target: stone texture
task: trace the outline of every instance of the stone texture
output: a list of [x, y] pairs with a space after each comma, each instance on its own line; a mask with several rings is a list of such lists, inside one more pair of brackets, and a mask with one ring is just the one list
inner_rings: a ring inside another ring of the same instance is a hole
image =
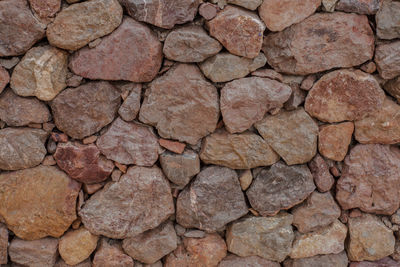
[[290, 208], [306, 199], [314, 190], [315, 186], [313, 182], [313, 177], [310, 171], [306, 165], [288, 166], [281, 162], [278, 162], [269, 168], [261, 170], [246, 193], [252, 207], [263, 216], [271, 216], [276, 214], [281, 210]]
[[40, 47], [35, 47], [28, 51], [15, 68], [12, 74], [10, 85], [16, 94], [23, 96], [35, 96], [41, 100], [47, 101], [51, 100], [61, 91], [66, 87], [66, 80], [68, 55], [65, 51], [49, 46], [38, 46]]
[[322, 0], [322, 8], [323, 6], [322, 10], [325, 11], [330, 12], [334, 12], [336, 4], [337, 4], [338, 0]]
[[111, 122], [112, 122], [117, 112], [120, 102], [120, 94], [112, 85], [104, 81], [97, 82], [90, 82], [75, 88], [68, 88], [58, 95], [50, 104], [53, 114], [55, 123], [58, 129], [72, 137], [72, 138], [79, 139], [92, 135]]
[[257, 15], [249, 11], [233, 6], [227, 6], [220, 12], [219, 12], [215, 18], [207, 22], [209, 29], [210, 35], [217, 39], [230, 53], [240, 56], [251, 58], [255, 58], [260, 52], [263, 40], [263, 33], [265, 29], [265, 25], [264, 24]]
[[335, 181], [335, 180], [329, 171], [328, 165], [324, 159], [318, 154], [308, 163], [308, 166], [313, 176], [315, 184], [319, 192], [325, 192], [329, 191], [332, 187]]
[[2, 92], [9, 82], [10, 78], [8, 71], [4, 68], [5, 67], [0, 66], [0, 93]]
[[207, 2], [200, 4], [199, 9], [199, 13], [204, 19], [209, 20], [213, 19], [217, 14], [219, 10], [218, 6], [212, 4]]
[[385, 79], [390, 79], [394, 78], [400, 74], [400, 66], [398, 63], [400, 59], [400, 41], [393, 42], [377, 45], [375, 55], [375, 62], [377, 66], [378, 71], [381, 77]]
[[399, 262], [394, 260], [389, 257], [385, 257], [381, 259], [376, 261], [370, 261], [352, 262], [350, 263], [349, 267], [397, 267], [399, 266]]
[[297, 109], [300, 105], [302, 105], [304, 101], [307, 94], [305, 91], [300, 89], [300, 85], [294, 82], [289, 84], [292, 90], [292, 93], [290, 97], [284, 104], [284, 108], [289, 111]]
[[[151, 168], [135, 166], [129, 168], [126, 174], [123, 175], [118, 182], [112, 182], [106, 185], [104, 189], [95, 193], [86, 203], [79, 213], [84, 225], [92, 234], [101, 235], [112, 238], [121, 239], [137, 235], [145, 231], [156, 227], [174, 213], [174, 207], [170, 187], [161, 170], [156, 166]], [[105, 214], [109, 216], [102, 216]]]
[[93, 0], [75, 4], [63, 9], [56, 17], [53, 23], [49, 25], [46, 32], [49, 43], [53, 46], [68, 50], [76, 50], [86, 45], [96, 39], [110, 33], [120, 25], [122, 19], [123, 11], [117, 0]]
[[118, 113], [121, 118], [126, 121], [130, 121], [134, 120], [139, 112], [140, 108], [141, 94], [142, 87], [141, 84], [133, 84], [129, 94], [122, 104], [118, 109]]
[[337, 10], [346, 12], [351, 13], [356, 13], [360, 14], [371, 15], [376, 14], [376, 13], [379, 9], [381, 1], [382, 0], [340, 0], [336, 5], [335, 9]]
[[255, 71], [254, 71], [250, 74], [253, 76], [261, 77], [263, 78], [267, 78], [281, 82], [282, 82], [283, 78], [283, 76], [279, 73], [272, 69], [260, 69]]
[[253, 180], [253, 176], [251, 170], [246, 170], [242, 172], [239, 177], [239, 180], [242, 190], [245, 191], [248, 189], [251, 184]]
[[324, 75], [318, 80], [308, 94], [305, 103], [305, 110], [312, 116], [322, 121], [329, 122], [339, 122], [347, 120], [351, 121], [361, 119], [366, 116], [379, 110], [383, 103], [385, 97], [384, 92], [380, 87], [378, 83], [373, 76], [358, 70], [354, 71], [350, 70], [337, 70]]
[[117, 241], [110, 239], [102, 238], [99, 243], [98, 249], [97, 249], [93, 259], [93, 267], [134, 267], [134, 262], [132, 258], [123, 252], [121, 244]]
[[283, 266], [286, 267], [318, 267], [322, 266], [327, 267], [347, 267], [348, 265], [348, 259], [345, 251], [342, 252], [338, 254], [334, 254], [320, 255], [312, 257], [297, 259], [288, 259], [284, 261]]
[[107, 80], [125, 80], [135, 82], [150, 82], [157, 74], [162, 62], [162, 46], [155, 34], [149, 27], [128, 17], [126, 17], [118, 28], [109, 35], [102, 38], [100, 43], [94, 48], [85, 47], [76, 52], [71, 58], [69, 64], [70, 69], [77, 75], [94, 80], [98, 79]]
[[351, 122], [342, 122], [344, 123], [337, 124], [325, 125], [320, 128], [318, 138], [318, 149], [321, 154], [325, 157], [337, 161], [342, 161], [345, 157], [352, 139], [352, 135], [354, 130], [354, 124]]
[[0, 223], [0, 265], [5, 264], [7, 264], [8, 260], [8, 245], [9, 233], [7, 228], [4, 224]]
[[261, 135], [273, 149], [276, 152], [281, 156], [288, 165], [299, 164], [310, 161], [316, 153], [317, 147], [318, 126], [309, 115], [305, 112], [303, 108], [292, 111], [282, 111], [276, 115], [269, 115], [254, 125]]
[[91, 263], [90, 259], [86, 259], [86, 260], [80, 263], [73, 266], [66, 264], [64, 260], [60, 258], [56, 263], [54, 266], [55, 267], [92, 267], [92, 263]]
[[369, 25], [367, 17], [363, 15], [350, 14], [338, 12], [332, 13], [317, 13], [297, 24], [295, 24], [281, 32], [268, 34], [264, 39], [263, 51], [264, 51], [268, 62], [276, 71], [294, 74], [302, 75], [319, 72], [339, 67], [350, 67], [362, 64], [366, 61], [372, 59], [374, 50], [374, 35]]
[[213, 232], [224, 226], [228, 223], [241, 217], [248, 212], [244, 196], [240, 186], [236, 172], [225, 167], [210, 166], [204, 169], [197, 175], [194, 181], [179, 194], [177, 201], [177, 206], [176, 219], [179, 224], [186, 228], [196, 228], [207, 231]]
[[218, 267], [244, 267], [242, 266], [251, 267], [280, 267], [280, 264], [276, 262], [270, 261], [266, 259], [256, 256], [240, 257], [233, 254], [226, 256], [219, 264]]
[[228, 0], [227, 2], [230, 4], [232, 4], [240, 6], [246, 8], [246, 9], [255, 10], [261, 5], [262, 1], [263, 0]]
[[400, 76], [396, 78], [386, 82], [384, 85], [384, 87], [385, 91], [395, 98], [399, 104], [400, 102]]
[[33, 11], [41, 18], [47, 18], [54, 17], [59, 10], [60, 10], [61, 4], [61, 0], [29, 0], [30, 6]]
[[216, 88], [204, 78], [200, 71], [195, 65], [181, 64], [175, 64], [167, 73], [152, 82], [146, 92], [146, 96], [140, 110], [139, 117], [140, 121], [156, 127], [160, 136], [169, 139], [174, 139], [194, 145], [201, 138], [215, 130], [217, 124], [219, 113], [218, 94]]
[[394, 39], [400, 37], [400, 4], [398, 1], [386, 0], [382, 0], [381, 6], [376, 14], [376, 22], [377, 26], [376, 28], [377, 36], [381, 39]]

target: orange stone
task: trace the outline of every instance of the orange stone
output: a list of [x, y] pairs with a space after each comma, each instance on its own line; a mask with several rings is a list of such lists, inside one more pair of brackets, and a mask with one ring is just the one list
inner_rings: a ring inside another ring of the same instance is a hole
[[182, 154], [185, 148], [186, 144], [180, 142], [174, 141], [169, 140], [160, 138], [159, 140], [159, 144], [163, 147], [169, 150], [178, 154]]
[[337, 161], [342, 161], [347, 153], [348, 147], [351, 141], [354, 128], [354, 124], [351, 122], [344, 122], [344, 123], [321, 126], [319, 132], [319, 139], [318, 146], [319, 152], [325, 157]]

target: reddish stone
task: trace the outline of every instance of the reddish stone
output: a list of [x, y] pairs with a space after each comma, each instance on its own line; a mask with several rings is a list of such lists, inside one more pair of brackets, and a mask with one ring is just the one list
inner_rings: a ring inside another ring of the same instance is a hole
[[52, 132], [50, 136], [52, 140], [56, 141], [54, 142], [59, 142], [64, 143], [68, 142], [68, 136], [66, 134], [62, 133]]
[[300, 88], [307, 91], [311, 89], [313, 86], [317, 78], [316, 75], [308, 75], [301, 83], [301, 84]]
[[400, 59], [400, 41], [393, 42], [377, 45], [375, 53], [375, 62], [377, 66], [378, 71], [381, 77], [385, 79], [391, 79], [396, 77], [400, 75], [400, 66], [398, 63]]
[[105, 182], [101, 182], [103, 183], [89, 184], [83, 184], [83, 188], [84, 192], [88, 194], [92, 194], [100, 190], [104, 186]]
[[140, 109], [141, 96], [142, 86], [143, 85], [139, 84], [131, 83], [133, 84], [128, 84], [126, 85], [130, 87], [128, 92], [129, 94], [124, 100], [118, 111], [118, 113], [123, 120], [128, 121], [133, 121], [136, 117]]
[[322, 192], [326, 192], [330, 190], [332, 187], [335, 181], [329, 171], [328, 166], [324, 159], [318, 154], [313, 158], [313, 160], [308, 163], [308, 166], [314, 178], [314, 182], [317, 187], [318, 191]]
[[350, 13], [355, 13], [369, 15], [374, 15], [379, 9], [380, 5], [382, 1], [380, 0], [341, 0], [336, 4], [335, 9], [338, 10]]
[[365, 72], [370, 73], [370, 74], [375, 72], [377, 68], [376, 69], [376, 64], [374, 62], [370, 61], [370, 62], [363, 64], [360, 68], [361, 70]]
[[354, 129], [354, 125], [351, 121], [338, 124], [326, 125], [321, 126], [318, 137], [319, 138], [318, 147], [319, 152], [325, 157], [337, 161], [342, 161], [345, 157], [347, 153], [348, 147], [351, 142]]
[[4, 67], [0, 66], [0, 94], [9, 82], [10, 81], [10, 77], [8, 72]]
[[261, 69], [254, 71], [250, 74], [253, 76], [261, 77], [263, 78], [267, 78], [281, 82], [283, 81], [283, 76], [279, 73], [272, 69]]
[[7, 228], [4, 224], [0, 223], [0, 265], [7, 264], [8, 260], [8, 245], [9, 233]]
[[219, 10], [218, 6], [205, 2], [207, 3], [202, 3], [199, 7], [199, 13], [201, 16], [207, 20], [210, 20], [214, 18]]
[[182, 154], [185, 148], [186, 144], [178, 142], [165, 139], [160, 138], [159, 141], [158, 139], [160, 145], [165, 148], [169, 150], [178, 154]]
[[121, 245], [118, 241], [106, 238], [102, 238], [99, 245], [98, 249], [97, 249], [93, 259], [93, 267], [134, 267], [134, 263], [132, 258], [125, 254], [122, 249]]
[[61, 4], [61, 0], [29, 0], [30, 6], [35, 13], [41, 18], [47, 18], [54, 17], [56, 13], [60, 10]]

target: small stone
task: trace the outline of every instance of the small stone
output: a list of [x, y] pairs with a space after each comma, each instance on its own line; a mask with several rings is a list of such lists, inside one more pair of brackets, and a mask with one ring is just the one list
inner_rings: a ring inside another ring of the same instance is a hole
[[29, 0], [30, 6], [33, 11], [41, 18], [49, 18], [54, 17], [59, 10], [60, 10], [61, 4], [61, 0]]
[[40, 123], [30, 123], [29, 122], [28, 127], [37, 129], [41, 129], [42, 128], [42, 124]]
[[349, 144], [350, 145], [354, 128], [354, 124], [351, 122], [345, 122], [338, 124], [324, 125], [320, 127], [318, 138], [319, 138], [318, 147], [319, 152], [325, 157], [337, 161], [342, 161], [345, 157], [347, 153]]
[[338, 254], [334, 254], [320, 255], [307, 258], [295, 259], [288, 259], [284, 261], [283, 266], [286, 267], [318, 267], [322, 266], [327, 267], [347, 267], [348, 265], [348, 259], [345, 251], [342, 251], [342, 252]]
[[255, 10], [261, 5], [262, 1], [263, 0], [227, 0], [227, 3], [237, 5], [246, 8], [246, 9]]
[[13, 57], [9, 58], [0, 58], [0, 65], [4, 67], [6, 69], [11, 69], [16, 65], [18, 64], [20, 60], [19, 57]]
[[117, 162], [114, 162], [115, 166], [123, 173], [126, 173], [127, 171], [127, 165], [121, 164]]
[[97, 139], [98, 137], [94, 135], [93, 135], [91, 136], [90, 136], [86, 138], [83, 139], [82, 142], [84, 145], [90, 144], [94, 143]]
[[97, 249], [93, 259], [93, 267], [134, 267], [134, 263], [133, 259], [124, 253], [122, 249], [121, 244], [117, 241], [109, 239], [102, 238], [99, 243], [100, 243], [98, 249]]
[[308, 75], [301, 83], [300, 87], [302, 90], [309, 91], [313, 86], [317, 78], [316, 75]]
[[374, 15], [379, 9], [382, 1], [380, 0], [339, 0], [339, 1], [336, 6], [336, 10], [338, 10], [350, 13], [354, 13], [370, 15]]
[[256, 256], [240, 257], [233, 254], [231, 254], [226, 257], [219, 263], [218, 267], [241, 267], [245, 266], [250, 267], [278, 267], [282, 266], [280, 264], [276, 262], [270, 261], [261, 257]]
[[242, 190], [245, 191], [248, 189], [251, 184], [253, 180], [253, 176], [252, 175], [251, 170], [246, 170], [239, 176], [239, 180]]
[[99, 38], [95, 39], [96, 40], [90, 42], [88, 45], [89, 48], [94, 48], [100, 44], [102, 40], [102, 38]]
[[290, 97], [284, 104], [284, 108], [289, 111], [297, 109], [300, 105], [302, 105], [304, 101], [307, 94], [306, 92], [300, 89], [300, 85], [296, 83], [292, 83], [288, 85], [291, 87], [292, 93]]
[[219, 10], [218, 6], [214, 5], [210, 3], [206, 2], [207, 3], [202, 3], [199, 7], [199, 13], [204, 19], [209, 20], [213, 19], [217, 14]]
[[169, 150], [178, 154], [182, 154], [185, 148], [186, 145], [187, 144], [178, 142], [165, 139], [160, 138], [158, 141], [159, 141], [160, 146], [161, 146]]
[[136, 117], [139, 112], [140, 108], [141, 92], [142, 87], [141, 84], [134, 84], [132, 88], [132, 89], [127, 97], [123, 102], [118, 111], [118, 113], [123, 120], [128, 121], [133, 121]]
[[386, 82], [384, 85], [384, 87], [385, 91], [395, 98], [399, 104], [400, 102], [400, 76], [396, 78]]
[[186, 237], [191, 238], [204, 238], [206, 234], [204, 231], [196, 230], [191, 230], [184, 233], [185, 238]]
[[122, 173], [123, 172], [118, 169], [114, 169], [114, 170], [111, 175], [112, 181], [117, 182], [118, 182], [122, 174]]
[[394, 39], [400, 37], [400, 4], [398, 1], [386, 0], [381, 0], [382, 3], [375, 17], [376, 19], [376, 26], [377, 36], [381, 39]]
[[7, 85], [9, 83], [10, 77], [8, 72], [4, 67], [0, 66], [0, 94]]
[[57, 146], [56, 142], [54, 141], [50, 138], [50, 140], [49, 138], [47, 144], [46, 148], [48, 153], [50, 154], [54, 154], [56, 150]]
[[67, 143], [68, 141], [68, 136], [65, 134], [64, 133], [52, 132], [50, 136], [50, 138], [56, 142]]
[[336, 4], [337, 4], [338, 0], [322, 0], [322, 4], [325, 11], [330, 12], [334, 12]]
[[370, 74], [375, 72], [377, 68], [376, 69], [376, 64], [374, 62], [370, 61], [370, 62], [364, 64], [359, 68], [362, 70], [367, 73], [371, 73]]
[[45, 155], [44, 161], [43, 159], [42, 165], [47, 166], [51, 166], [56, 165], [56, 162], [53, 156], [51, 155], [47, 155], [46, 157]]
[[54, 128], [55, 128], [55, 124], [51, 122], [46, 122], [42, 124], [43, 127], [43, 131], [44, 129], [47, 133], [51, 133]]
[[261, 69], [251, 72], [251, 75], [263, 78], [267, 78], [281, 82], [282, 82], [283, 78], [283, 76], [279, 73], [272, 69]]
[[78, 75], [74, 75], [76, 74], [72, 75], [71, 77], [67, 78], [66, 83], [68, 87], [79, 87], [77, 86], [81, 85], [82, 81], [83, 81], [83, 77]]
[[[389, 257], [385, 257], [381, 259], [376, 261], [371, 261], [351, 262], [349, 266], [350, 267], [397, 267], [399, 266], [399, 262], [394, 260]], [[394, 256], [392, 255], [391, 255], [392, 257]]]
[[82, 262], [76, 265], [72, 266], [67, 264], [64, 260], [60, 258], [56, 263], [54, 266], [55, 267], [92, 267], [92, 262], [91, 264], [90, 258], [89, 258]]
[[381, 77], [385, 79], [392, 79], [400, 75], [400, 67], [398, 63], [400, 59], [400, 41], [393, 42], [377, 45], [375, 53], [375, 62], [377, 66], [378, 71]]
[[326, 162], [318, 153], [308, 164], [308, 166], [313, 176], [315, 184], [319, 192], [325, 192], [329, 191], [332, 187], [335, 181], [335, 180], [330, 173]]
[[7, 228], [4, 224], [0, 223], [0, 265], [7, 264], [8, 260], [8, 245], [9, 233]]
[[92, 184], [83, 184], [83, 189], [85, 192], [85, 193], [89, 194], [93, 194], [98, 191], [102, 188], [103, 188], [104, 184], [104, 182], [100, 183]]
[[57, 255], [58, 239], [52, 238], [45, 238], [32, 241], [28, 241], [17, 238], [14, 238], [11, 243], [9, 249], [9, 253], [11, 261], [20, 265], [25, 266], [40, 267], [38, 266], [47, 267], [52, 267], [56, 264]]

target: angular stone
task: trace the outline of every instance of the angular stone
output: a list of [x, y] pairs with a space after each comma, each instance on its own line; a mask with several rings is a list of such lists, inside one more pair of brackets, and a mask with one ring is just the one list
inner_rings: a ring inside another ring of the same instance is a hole
[[398, 63], [400, 60], [400, 41], [393, 42], [377, 45], [375, 55], [375, 62], [377, 66], [378, 71], [381, 77], [385, 79], [391, 79], [396, 77], [400, 75], [400, 66]]
[[0, 223], [0, 265], [5, 264], [7, 264], [8, 260], [8, 245], [9, 233], [7, 228], [4, 224]]
[[335, 180], [329, 171], [328, 165], [324, 159], [318, 154], [313, 158], [313, 160], [308, 163], [308, 166], [313, 176], [315, 185], [320, 192], [325, 192], [329, 191], [332, 187], [335, 181]]
[[175, 139], [195, 145], [199, 139], [214, 131], [218, 122], [219, 112], [218, 94], [216, 88], [204, 78], [201, 72], [195, 65], [181, 64], [175, 64], [167, 73], [153, 81], [148, 89], [139, 114], [139, 120], [145, 123], [156, 127], [160, 136], [169, 139]]
[[258, 174], [250, 187], [246, 192], [247, 196], [252, 207], [263, 216], [272, 216], [276, 214], [281, 210], [285, 209], [286, 210], [300, 203], [304, 200], [314, 191], [315, 187], [312, 174], [306, 165], [302, 165], [288, 166], [281, 162], [277, 162], [268, 169], [264, 169]]
[[122, 249], [121, 245], [118, 241], [110, 239], [102, 238], [99, 243], [100, 243], [98, 249], [97, 249], [93, 259], [93, 267], [134, 267], [134, 263], [132, 258], [125, 254]]
[[358, 70], [336, 70], [324, 75], [321, 79], [316, 82], [308, 94], [305, 103], [305, 110], [312, 116], [322, 121], [329, 122], [339, 122], [347, 120], [351, 121], [361, 119], [370, 114], [378, 111], [382, 105], [385, 97], [384, 91], [380, 87], [375, 78], [371, 75]]
[[334, 12], [336, 4], [337, 4], [338, 0], [322, 0], [322, 8], [323, 6], [322, 10], [325, 11], [330, 12]]
[[213, 232], [223, 227], [228, 223], [237, 219], [248, 213], [248, 211], [244, 196], [240, 186], [236, 172], [228, 168], [224, 167], [211, 166], [202, 170], [196, 177], [194, 181], [179, 194], [177, 201], [177, 206], [176, 219], [179, 224], [186, 228], [196, 228], [207, 231]]
[[348, 265], [348, 259], [345, 251], [342, 252], [338, 254], [336, 254], [319, 255], [317, 256], [307, 258], [295, 259], [288, 259], [284, 261], [283, 266], [286, 267], [322, 267], [320, 266], [329, 267], [347, 267]]
[[396, 78], [389, 81], [384, 84], [384, 88], [387, 93], [388, 93], [396, 99], [399, 104], [400, 102], [400, 76]]
[[5, 67], [0, 66], [0, 93], [2, 92], [9, 82], [10, 78], [8, 71], [4, 68]]
[[400, 4], [398, 1], [386, 0], [382, 0], [381, 6], [375, 16], [376, 20], [376, 26], [377, 36], [381, 39], [394, 39], [400, 37]]
[[58, 239], [52, 238], [47, 237], [47, 238], [40, 239], [32, 241], [28, 241], [17, 238], [14, 238], [11, 243], [9, 249], [9, 254], [12, 262], [19, 264], [23, 266], [42, 267], [54, 267], [57, 257]]
[[279, 73], [272, 69], [260, 69], [255, 71], [254, 71], [250, 74], [253, 76], [261, 77], [263, 78], [267, 78], [281, 82], [282, 82], [283, 78], [283, 76]]
[[240, 6], [246, 8], [246, 9], [255, 10], [261, 5], [262, 1], [263, 0], [228, 0], [227, 2], [230, 4], [232, 4]]
[[157, 74], [162, 62], [162, 46], [156, 35], [149, 27], [130, 18], [126, 17], [118, 28], [109, 35], [102, 38], [100, 44], [93, 48], [85, 47], [74, 53], [70, 60], [69, 67], [77, 75], [94, 80], [98, 79], [107, 80], [125, 80], [135, 82], [150, 82]]
[[399, 266], [399, 262], [392, 259], [393, 258], [387, 257], [385, 257], [381, 259], [376, 261], [371, 261], [351, 262], [349, 266], [350, 267], [397, 267]]
[[316, 153], [317, 147], [318, 126], [309, 115], [305, 112], [303, 108], [292, 111], [282, 111], [276, 115], [269, 115], [254, 125], [261, 135], [272, 148], [276, 152], [281, 156], [288, 165], [301, 164], [310, 161]]
[[61, 4], [61, 0], [29, 0], [30, 6], [33, 11], [41, 18], [47, 18], [54, 17], [56, 13], [60, 10]]
[[53, 23], [47, 27], [47, 38], [50, 44], [57, 47], [68, 50], [76, 50], [86, 45], [96, 39], [110, 33], [120, 25], [123, 15], [123, 11], [117, 0], [92, 0], [72, 5], [62, 10], [56, 17]]
[[300, 89], [300, 85], [296, 83], [290, 83], [289, 86], [291, 87], [292, 91], [292, 93], [290, 97], [284, 104], [284, 108], [289, 111], [297, 109], [300, 105], [302, 105], [304, 101], [307, 94], [305, 91]]
[[134, 84], [128, 96], [119, 108], [118, 113], [122, 119], [126, 121], [130, 121], [134, 120], [139, 112], [140, 108], [141, 94], [142, 87], [141, 84]]
[[216, 17], [206, 23], [209, 28], [210, 35], [217, 39], [230, 53], [240, 56], [243, 56], [249, 58], [255, 58], [260, 52], [263, 40], [263, 33], [265, 29], [265, 26], [258, 16], [252, 12], [233, 6], [228, 6], [218, 13]]
[[75, 88], [68, 88], [58, 95], [50, 104], [53, 114], [55, 123], [58, 129], [72, 137], [72, 138], [79, 139], [92, 135], [111, 122], [112, 122], [117, 112], [120, 102], [120, 94], [112, 85], [104, 81], [97, 82], [90, 82]]
[[263, 50], [267, 58], [268, 63], [277, 71], [286, 73], [302, 75], [315, 73], [339, 67], [350, 67], [362, 64], [368, 60], [372, 59], [374, 50], [374, 36], [366, 16], [339, 12], [332, 13], [317, 13], [297, 24], [295, 24], [281, 32], [277, 33], [271, 33], [264, 38]]
[[325, 157], [337, 161], [342, 161], [345, 157], [352, 139], [352, 135], [354, 130], [354, 124], [351, 122], [342, 122], [344, 123], [337, 124], [325, 125], [321, 127], [319, 132], [318, 139], [318, 149], [321, 154]]
[[226, 257], [219, 263], [218, 267], [241, 267], [245, 266], [254, 267], [280, 267], [280, 264], [276, 262], [270, 261], [266, 259], [256, 256], [240, 257], [233, 254], [231, 254]]
[[355, 13], [369, 15], [374, 15], [378, 11], [380, 6], [381, 0], [340, 0], [336, 5], [335, 9], [338, 10], [350, 13]]
[[[92, 267], [92, 262], [91, 264], [90, 258], [89, 258], [82, 262], [73, 266], [66, 264], [64, 260], [60, 258], [56, 263], [54, 266], [55, 267]], [[105, 264], [104, 266], [106, 266]]]
[[160, 146], [167, 149], [168, 150], [178, 154], [182, 154], [183, 153], [186, 146], [186, 145], [187, 144], [178, 142], [160, 138], [158, 141], [159, 141]]
[[239, 180], [242, 190], [245, 191], [248, 189], [251, 184], [253, 180], [253, 176], [251, 170], [246, 170], [239, 176]]

